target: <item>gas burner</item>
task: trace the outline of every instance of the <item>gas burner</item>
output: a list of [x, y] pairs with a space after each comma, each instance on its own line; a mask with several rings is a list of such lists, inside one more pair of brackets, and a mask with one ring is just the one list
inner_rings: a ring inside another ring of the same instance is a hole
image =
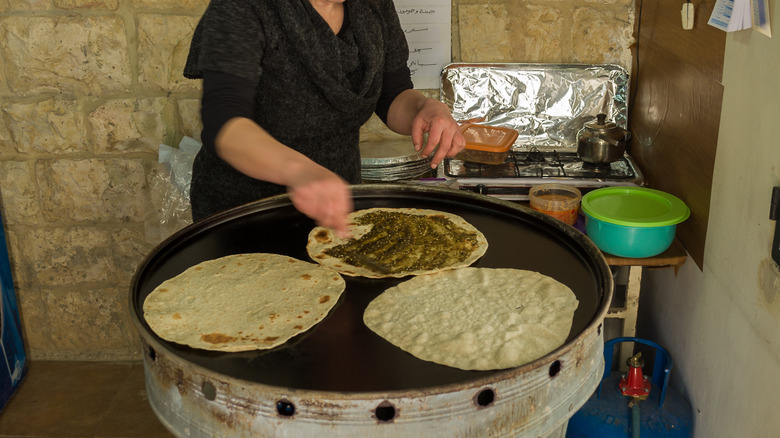
[[583, 171], [589, 172], [593, 172], [594, 174], [603, 175], [608, 174], [612, 171], [612, 167], [611, 163], [596, 163], [582, 162], [581, 167]]
[[[522, 162], [526, 164], [539, 163], [544, 163], [555, 154], [557, 157], [557, 152], [547, 153], [540, 151], [537, 147], [533, 147], [526, 153], [524, 158], [522, 158]], [[517, 154], [521, 156], [523, 154]]]

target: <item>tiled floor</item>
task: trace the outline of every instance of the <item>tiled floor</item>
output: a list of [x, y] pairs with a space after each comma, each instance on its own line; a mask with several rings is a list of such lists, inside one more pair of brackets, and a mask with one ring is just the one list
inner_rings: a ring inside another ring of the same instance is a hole
[[30, 363], [27, 374], [18, 390], [0, 413], [0, 437], [99, 437], [110, 438], [125, 437], [166, 438], [174, 436], [159, 422], [146, 399], [143, 365], [139, 362], [70, 362], [39, 361]]

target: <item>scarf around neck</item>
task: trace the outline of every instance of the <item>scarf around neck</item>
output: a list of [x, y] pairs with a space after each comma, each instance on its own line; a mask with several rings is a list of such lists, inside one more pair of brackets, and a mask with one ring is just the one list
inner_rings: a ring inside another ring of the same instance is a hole
[[382, 24], [374, 10], [363, 0], [349, 0], [344, 3], [345, 11], [344, 27], [348, 25], [354, 36], [363, 70], [363, 76], [357, 89], [353, 89], [339, 61], [338, 38], [327, 23], [307, 0], [273, 0], [266, 3], [273, 9], [290, 44], [311, 78], [333, 108], [343, 113], [351, 114], [372, 113], [376, 100], [377, 92], [381, 86], [384, 63], [384, 53], [381, 45], [382, 37]]

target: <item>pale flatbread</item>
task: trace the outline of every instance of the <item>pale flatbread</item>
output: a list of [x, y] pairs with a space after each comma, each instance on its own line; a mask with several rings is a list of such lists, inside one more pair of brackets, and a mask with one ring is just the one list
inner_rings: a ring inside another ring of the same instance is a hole
[[426, 274], [469, 266], [485, 254], [489, 244], [483, 234], [460, 216], [436, 210], [405, 208], [371, 208], [351, 213], [348, 218], [351, 224], [352, 235], [351, 239], [341, 239], [330, 229], [316, 226], [308, 235], [307, 250], [312, 260], [346, 275], [373, 278], [399, 277]]
[[369, 304], [364, 313], [364, 323], [377, 334], [403, 350], [421, 359], [466, 370], [486, 370], [516, 367], [540, 358], [563, 344], [568, 336], [578, 302], [572, 290], [555, 280], [537, 272], [514, 269], [463, 268], [413, 278], [387, 290]]
[[253, 253], [232, 255], [203, 262], [164, 282], [149, 294], [143, 304], [144, 316], [151, 329], [163, 339], [201, 349], [232, 352], [272, 348], [309, 329], [323, 319], [335, 305], [345, 288], [345, 281], [338, 273], [319, 265], [276, 254]]

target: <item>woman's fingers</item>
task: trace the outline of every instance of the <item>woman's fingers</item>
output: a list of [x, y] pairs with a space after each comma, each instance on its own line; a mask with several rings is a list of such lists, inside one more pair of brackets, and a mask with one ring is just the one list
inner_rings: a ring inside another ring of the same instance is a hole
[[347, 215], [353, 210], [353, 202], [349, 185], [343, 180], [328, 170], [306, 178], [300, 183], [288, 188], [293, 205], [301, 212], [314, 220], [318, 225], [333, 229], [339, 237], [345, 238], [350, 236], [349, 225], [347, 221]]

